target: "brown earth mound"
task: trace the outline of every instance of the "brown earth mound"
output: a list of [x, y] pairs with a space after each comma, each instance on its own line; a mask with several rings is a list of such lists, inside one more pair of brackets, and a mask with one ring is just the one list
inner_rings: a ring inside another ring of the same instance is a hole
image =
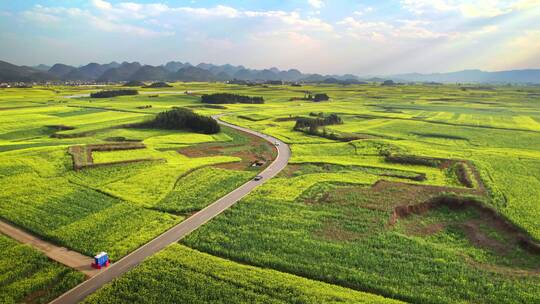
[[[458, 211], [467, 208], [472, 208], [479, 212], [483, 220], [487, 220], [493, 228], [510, 236], [522, 248], [533, 254], [540, 254], [540, 244], [531, 239], [526, 233], [501, 215], [495, 210], [487, 206], [480, 201], [472, 197], [465, 197], [454, 195], [443, 195], [419, 204], [413, 205], [403, 205], [395, 207], [389, 220], [388, 224], [393, 225], [400, 219], [415, 214], [419, 215], [424, 214], [430, 210], [444, 206], [452, 210]], [[462, 226], [467, 236], [472, 243], [481, 247], [487, 247], [499, 252], [503, 252], [505, 244], [502, 244], [485, 236], [478, 228], [478, 222], [470, 221]]]

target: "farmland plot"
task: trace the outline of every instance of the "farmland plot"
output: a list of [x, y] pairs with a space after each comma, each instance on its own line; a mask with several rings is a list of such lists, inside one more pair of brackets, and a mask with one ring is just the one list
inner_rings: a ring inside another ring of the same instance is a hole
[[[246, 86], [215, 83], [176, 83], [171, 91], [197, 90], [265, 97], [265, 105], [235, 104], [216, 109], [200, 103], [199, 97], [175, 93], [105, 99], [97, 101], [87, 98], [64, 100], [59, 96], [98, 90], [77, 88], [10, 90], [0, 101], [0, 117], [0, 216], [51, 240], [89, 254], [106, 246], [115, 260], [255, 175], [252, 162], [273, 159], [273, 149], [226, 129], [212, 136], [180, 132], [126, 128], [117, 126], [142, 120], [172, 106], [186, 106], [202, 114], [230, 113], [223, 120], [273, 135], [292, 145], [292, 159], [287, 169], [182, 241], [157, 255], [88, 300], [95, 303], [107, 298], [114, 302], [136, 302], [152, 295], [168, 295], [166, 300], [211, 301], [225, 297], [240, 301], [281, 302], [283, 293], [300, 302], [362, 301], [351, 294], [364, 291], [414, 303], [534, 303], [540, 301], [539, 255], [521, 241], [539, 242], [540, 183], [540, 103], [538, 87], [487, 87], [447, 85], [305, 85], [301, 88], [285, 86]], [[147, 148], [129, 151], [96, 152], [94, 161], [104, 163], [149, 157], [165, 161], [113, 165], [74, 172], [66, 151], [69, 146], [117, 142], [141, 141]], [[328, 132], [353, 135], [358, 140], [338, 141], [293, 130], [297, 117], [314, 117], [336, 113], [345, 123], [326, 127]], [[302, 96], [304, 91], [329, 94], [330, 102], [290, 100]], [[92, 235], [93, 230], [112, 230], [104, 238]], [[308, 289], [299, 279], [317, 283]], [[219, 272], [231, 275], [226, 280]], [[468, 207], [456, 205], [464, 201]], [[455, 203], [445, 205], [445, 199]]]
[[23, 245], [5, 236], [0, 235], [0, 273], [0, 303], [19, 303], [23, 302], [44, 303], [49, 301], [83, 281], [84, 275], [50, 260], [43, 254], [27, 245]]
[[[180, 245], [174, 244], [147, 260], [143, 264], [119, 279], [111, 283], [87, 299], [84, 303], [182, 303], [322, 303], [330, 302], [351, 303], [401, 303], [401, 302], [366, 293], [356, 291], [315, 281], [269, 269], [265, 269], [239, 264], [196, 251]], [[137, 294], [133, 294], [132, 290], [137, 290]]]

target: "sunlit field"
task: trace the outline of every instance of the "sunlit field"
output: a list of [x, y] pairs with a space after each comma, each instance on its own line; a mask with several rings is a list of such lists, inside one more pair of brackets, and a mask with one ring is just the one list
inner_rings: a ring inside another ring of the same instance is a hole
[[[289, 144], [293, 155], [286, 169], [191, 235], [154, 256], [87, 299], [88, 303], [112, 302], [169, 303], [180, 301], [218, 302], [225, 297], [237, 302], [307, 303], [334, 302], [359, 303], [390, 303], [402, 301], [416, 303], [540, 303], [540, 147], [540, 86], [410, 85], [266, 85], [244, 86], [219, 83], [174, 83], [172, 88], [139, 89], [139, 95], [97, 99], [85, 96], [103, 87], [39, 87], [20, 89], [0, 89], [0, 219], [54, 243], [90, 256], [107, 250], [113, 263], [257, 175], [259, 169], [250, 165], [261, 154], [269, 163], [274, 156], [272, 147], [224, 126], [220, 133], [210, 135], [191, 132], [132, 127], [171, 107], [186, 107], [202, 115], [226, 114], [222, 120], [271, 135]], [[20, 261], [38, 265], [30, 272], [17, 274], [17, 280], [36, 275], [46, 283], [54, 280], [56, 290], [65, 290], [83, 279], [63, 268], [44, 274], [51, 265], [36, 253], [25, 255], [13, 241], [3, 237], [0, 241]], [[226, 104], [218, 107], [200, 103], [200, 95], [218, 92], [264, 97], [265, 104]], [[323, 117], [336, 113], [344, 123], [328, 125], [311, 135], [294, 129], [297, 118]], [[16, 288], [0, 279], [0, 288], [6, 289], [7, 301], [17, 301], [38, 289]], [[294, 100], [303, 97], [305, 91], [328, 94], [330, 101]]]

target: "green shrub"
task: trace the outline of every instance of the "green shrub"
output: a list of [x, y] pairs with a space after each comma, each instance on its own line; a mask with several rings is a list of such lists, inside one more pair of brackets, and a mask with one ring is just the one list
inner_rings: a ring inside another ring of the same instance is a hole
[[263, 97], [253, 97], [227, 93], [217, 93], [209, 95], [204, 95], [200, 98], [203, 103], [216, 104], [230, 104], [234, 103], [251, 104], [264, 104], [264, 101]]
[[139, 126], [156, 128], [167, 129], [178, 129], [176, 130], [186, 129], [205, 134], [215, 134], [220, 132], [220, 127], [216, 120], [210, 117], [197, 114], [190, 110], [185, 108], [174, 108], [171, 110], [159, 113], [154, 120], [137, 125]]
[[106, 90], [98, 92], [92, 93], [90, 95], [91, 98], [108, 98], [120, 96], [138, 95], [138, 91], [133, 89], [121, 89], [119, 90]]

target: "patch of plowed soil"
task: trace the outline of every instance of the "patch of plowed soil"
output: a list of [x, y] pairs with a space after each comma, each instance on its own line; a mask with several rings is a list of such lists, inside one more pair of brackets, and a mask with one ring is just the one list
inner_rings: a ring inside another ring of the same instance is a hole
[[323, 223], [323, 227], [319, 230], [314, 233], [317, 237], [327, 240], [332, 241], [339, 241], [344, 242], [353, 241], [358, 239], [362, 237], [362, 234], [346, 230], [341, 227], [335, 222], [328, 221]]
[[301, 165], [297, 164], [289, 164], [280, 172], [280, 176], [286, 177], [289, 178], [294, 176], [295, 172], [299, 171], [301, 169]]
[[457, 212], [466, 208], [473, 208], [479, 213], [483, 223], [485, 223], [502, 235], [505, 235], [508, 240], [504, 244], [497, 240], [492, 239], [479, 229], [480, 221], [467, 221], [462, 227], [468, 239], [477, 247], [490, 249], [497, 253], [502, 254], [507, 253], [508, 242], [516, 244], [531, 254], [540, 255], [540, 245], [529, 237], [526, 233], [506, 219], [495, 210], [485, 205], [481, 202], [473, 198], [457, 196], [458, 195], [441, 195], [422, 203], [413, 205], [402, 205], [395, 207], [388, 222], [389, 225], [394, 225], [400, 218], [404, 218], [414, 214], [419, 215], [424, 214], [430, 210], [444, 206]]
[[532, 269], [521, 269], [514, 267], [504, 266], [478, 262], [467, 256], [464, 256], [468, 263], [476, 268], [482, 269], [490, 272], [502, 274], [506, 276], [517, 277], [532, 276], [536, 276], [540, 275], [540, 268]]
[[428, 236], [436, 234], [443, 230], [446, 226], [444, 223], [435, 223], [427, 225], [420, 225], [416, 223], [409, 223], [405, 226], [406, 232], [408, 235], [417, 236]]
[[214, 167], [226, 169], [239, 170], [246, 170], [252, 167], [253, 164], [257, 162], [261, 163], [264, 165], [257, 167], [261, 169], [270, 164], [274, 159], [277, 152], [276, 148], [268, 142], [254, 135], [242, 132], [242, 136], [244, 136], [249, 140], [245, 143], [240, 144], [223, 142], [221, 143], [204, 143], [179, 149], [178, 152], [188, 157], [195, 158], [199, 157], [218, 156], [224, 155], [237, 157], [242, 160], [239, 162], [229, 163], [214, 165]]
[[382, 210], [388, 210], [388, 207], [393, 208], [399, 207], [395, 212], [401, 212], [403, 208], [408, 208], [415, 209], [414, 213], [420, 213], [429, 209], [429, 206], [423, 206], [422, 203], [440, 195], [442, 193], [453, 193], [461, 195], [465, 194], [472, 195], [478, 195], [477, 191], [473, 189], [457, 188], [451, 187], [424, 185], [412, 184], [400, 182], [396, 182], [383, 180], [379, 180], [368, 190], [378, 196], [383, 196], [390, 195], [392, 199], [389, 203], [384, 205]]
[[506, 255], [509, 251], [509, 247], [505, 244], [498, 240], [489, 237], [487, 233], [483, 232], [481, 229], [482, 222], [477, 220], [469, 220], [461, 225], [461, 227], [465, 233], [466, 237], [471, 243], [477, 247], [484, 248], [491, 250], [495, 252], [500, 255]]

